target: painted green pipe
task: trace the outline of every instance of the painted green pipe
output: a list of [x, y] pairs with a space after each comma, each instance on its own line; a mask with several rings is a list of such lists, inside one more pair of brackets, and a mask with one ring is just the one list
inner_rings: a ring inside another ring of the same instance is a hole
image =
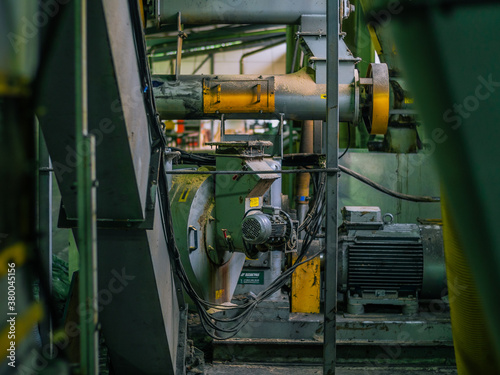
[[480, 300], [472, 274], [458, 237], [454, 221], [447, 206], [446, 200], [442, 197], [443, 232], [449, 297], [453, 339], [458, 373], [460, 375], [491, 374], [500, 374], [500, 369], [496, 366], [494, 346], [489, 336], [489, 330], [485, 320]]

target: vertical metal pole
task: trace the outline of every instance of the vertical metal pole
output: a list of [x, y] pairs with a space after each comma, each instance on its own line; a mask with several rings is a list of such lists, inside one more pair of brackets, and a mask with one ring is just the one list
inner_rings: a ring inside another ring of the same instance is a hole
[[[38, 126], [38, 165], [39, 169], [38, 192], [38, 223], [39, 241], [40, 257], [42, 262], [42, 266], [45, 271], [41, 275], [46, 278], [45, 283], [48, 287], [49, 296], [45, 295], [45, 290], [40, 287], [41, 300], [47, 301], [52, 291], [52, 167], [47, 147], [40, 128]], [[52, 324], [51, 317], [47, 316], [40, 324], [40, 329], [42, 344], [45, 348], [47, 344], [51, 354], [53, 349], [52, 334]]]
[[284, 113], [280, 113], [280, 122], [279, 126], [280, 138], [280, 159], [283, 160], [284, 152]]
[[75, 138], [77, 154], [77, 194], [78, 228], [78, 247], [80, 255], [79, 287], [80, 311], [80, 340], [81, 374], [86, 375], [98, 375], [98, 344], [97, 287], [97, 255], [96, 232], [96, 206], [95, 175], [95, 138], [88, 133], [87, 43], [87, 0], [75, 0], [75, 124]]
[[179, 80], [179, 76], [181, 71], [181, 69], [182, 49], [183, 41], [186, 37], [186, 35], [182, 30], [181, 14], [179, 11], [178, 16], [178, 23], [177, 21], [178, 29], [177, 49], [176, 60], [176, 68], [175, 70], [176, 80]]
[[225, 116], [223, 113], [221, 116], [220, 132], [221, 130], [220, 140], [222, 143], [225, 139]]
[[[298, 25], [286, 25], [286, 73], [294, 73], [297, 59], [297, 55], [300, 54], [298, 47], [299, 38], [297, 38], [296, 33], [298, 30]], [[288, 120], [289, 128], [289, 134], [288, 141], [289, 139], [288, 153], [294, 153], [293, 145], [293, 136], [294, 120]], [[288, 175], [285, 180], [287, 183], [288, 196], [293, 198], [294, 186], [294, 181], [296, 176]], [[293, 205], [293, 200], [289, 203]]]
[[[326, 210], [326, 237], [325, 282], [324, 333], [324, 366], [323, 371], [325, 375], [335, 374], [336, 356], [336, 322], [337, 300], [337, 212], [338, 186], [337, 173], [329, 173], [327, 177], [326, 192], [327, 205]], [[339, 30], [339, 5], [338, 0], [327, 0], [327, 117], [326, 144], [327, 168], [338, 168], [338, 123], [339, 119], [338, 108], [338, 52]]]

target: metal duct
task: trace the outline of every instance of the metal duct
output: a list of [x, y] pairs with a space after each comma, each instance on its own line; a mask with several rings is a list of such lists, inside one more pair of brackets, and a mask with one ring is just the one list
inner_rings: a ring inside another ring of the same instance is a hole
[[[209, 119], [220, 118], [220, 114], [225, 113], [227, 118], [243, 118], [270, 119], [277, 118], [278, 113], [284, 113], [286, 119], [297, 120], [326, 120], [326, 84], [317, 84], [305, 68], [293, 74], [269, 76], [245, 75], [226, 75], [222, 76], [206, 75], [188, 75], [180, 76], [178, 82], [173, 75], [153, 75], [154, 94], [158, 111], [162, 119]], [[345, 83], [339, 85], [339, 103], [340, 121], [357, 121], [354, 117], [355, 109], [355, 96], [354, 73], [349, 77], [339, 77], [339, 81]], [[213, 106], [206, 104], [210, 99]], [[259, 104], [266, 101], [270, 102], [265, 105]]]
[[326, 14], [326, 0], [279, 0], [275, 1], [259, 0], [248, 1], [244, 0], [218, 0], [214, 1], [198, 0], [161, 0], [156, 8], [156, 18], [161, 25], [168, 24], [176, 24], [179, 12], [181, 15], [182, 23], [189, 24], [295, 24], [299, 22], [301, 15], [306, 14]]

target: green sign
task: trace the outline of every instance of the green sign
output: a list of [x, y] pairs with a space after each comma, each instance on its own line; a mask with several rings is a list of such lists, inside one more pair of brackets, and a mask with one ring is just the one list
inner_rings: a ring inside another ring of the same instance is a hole
[[264, 271], [243, 271], [240, 275], [238, 283], [241, 284], [264, 285]]

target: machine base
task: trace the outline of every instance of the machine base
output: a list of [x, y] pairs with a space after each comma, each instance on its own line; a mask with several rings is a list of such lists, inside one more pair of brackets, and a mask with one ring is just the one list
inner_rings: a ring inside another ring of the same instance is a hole
[[[421, 313], [410, 316], [399, 314], [365, 314], [361, 316], [344, 313], [337, 314], [337, 360], [339, 365], [385, 366], [391, 365], [448, 366], [455, 364], [454, 352], [449, 314], [445, 312], [438, 313]], [[226, 340], [214, 341], [213, 361], [261, 362], [276, 363], [321, 363], [323, 355], [323, 314], [309, 314], [289, 313], [282, 302], [265, 301], [257, 309], [252, 319], [239, 333], [237, 337]]]

